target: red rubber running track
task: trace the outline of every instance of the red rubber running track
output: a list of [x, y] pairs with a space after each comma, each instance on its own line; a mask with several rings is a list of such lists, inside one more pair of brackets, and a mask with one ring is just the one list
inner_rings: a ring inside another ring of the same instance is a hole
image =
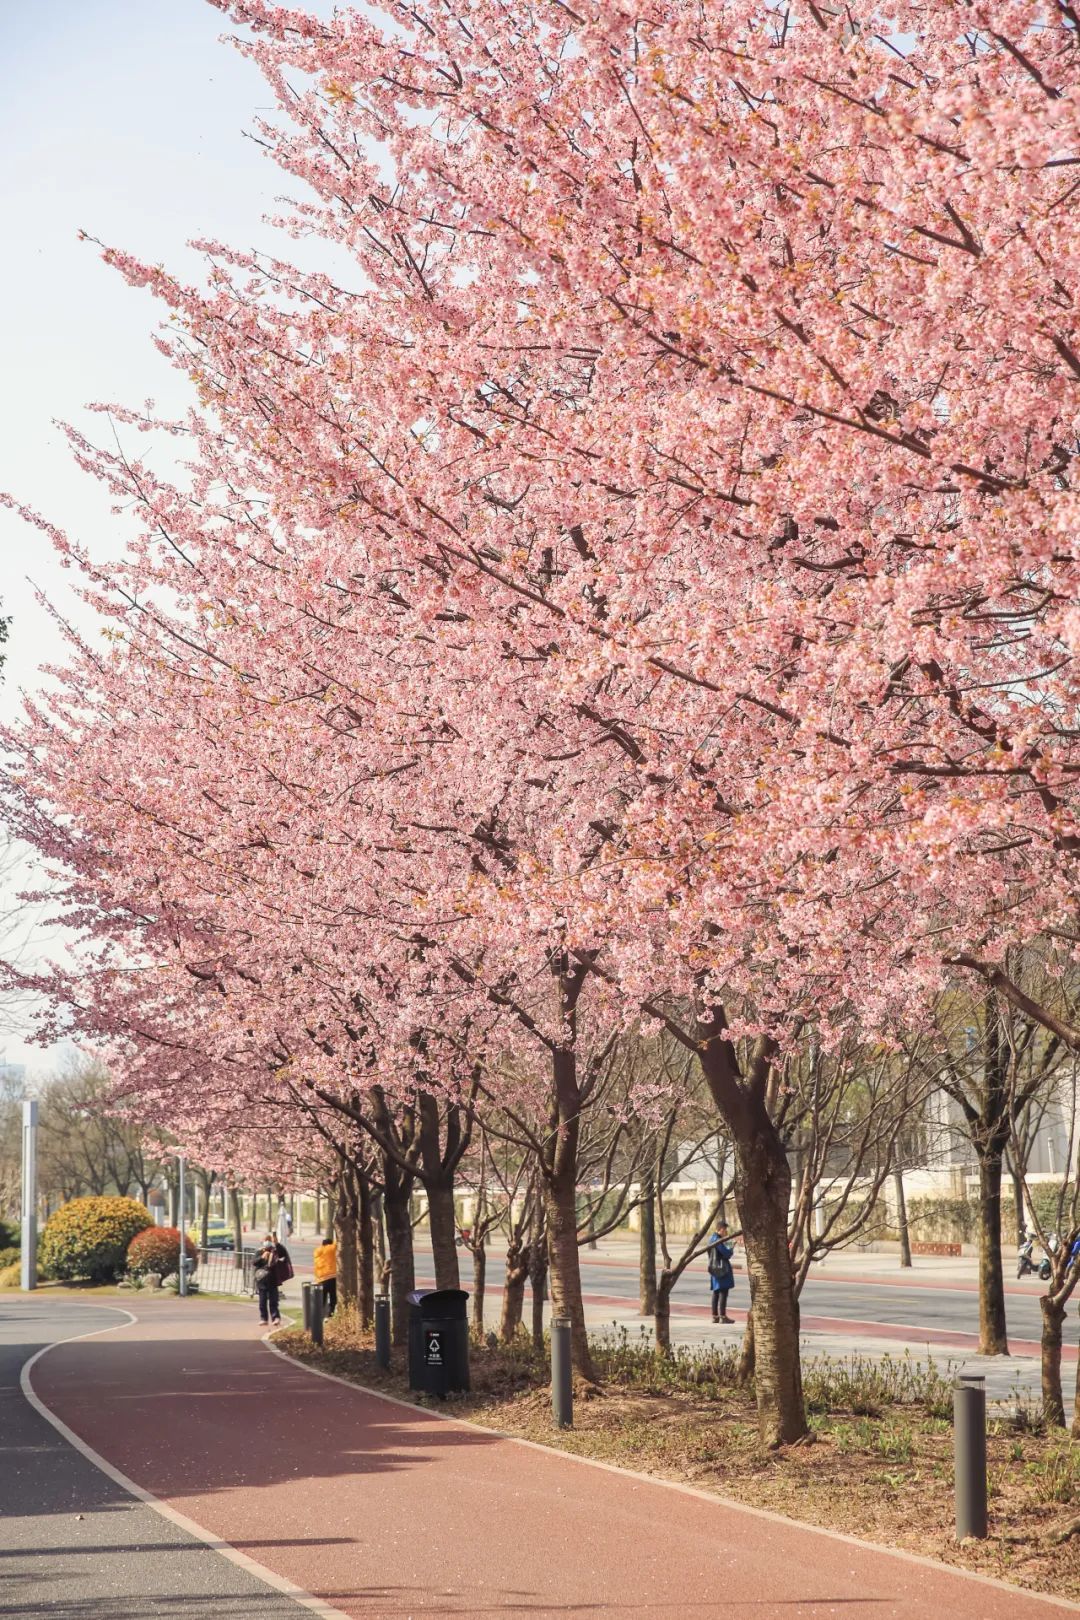
[[398, 1620], [414, 1616], [628, 1617], [673, 1620], [819, 1620], [826, 1615], [861, 1620], [1042, 1620], [1080, 1610], [738, 1507], [519, 1443], [327, 1381], [275, 1355], [261, 1342], [251, 1308], [193, 1300], [134, 1305], [141, 1319], [110, 1334], [53, 1348], [33, 1370], [33, 1387], [41, 1401], [83, 1440], [133, 1481], [216, 1536], [351, 1616]]

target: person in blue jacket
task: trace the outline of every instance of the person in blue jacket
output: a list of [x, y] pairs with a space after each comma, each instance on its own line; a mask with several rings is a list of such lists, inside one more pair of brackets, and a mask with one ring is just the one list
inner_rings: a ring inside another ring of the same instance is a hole
[[727, 1315], [728, 1296], [734, 1282], [732, 1263], [733, 1247], [728, 1241], [728, 1225], [720, 1221], [708, 1246], [708, 1268], [710, 1277], [712, 1318], [714, 1322], [729, 1324], [734, 1320]]

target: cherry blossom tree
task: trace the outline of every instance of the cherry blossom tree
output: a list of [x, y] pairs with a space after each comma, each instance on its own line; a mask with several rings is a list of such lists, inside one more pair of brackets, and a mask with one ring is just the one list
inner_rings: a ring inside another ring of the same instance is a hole
[[575, 1317], [578, 1367], [587, 1369], [573, 1211], [583, 1015], [589, 1064], [642, 1010], [696, 1057], [730, 1137], [754, 1305], [762, 1437], [773, 1444], [804, 1433], [795, 1292], [786, 1240], [792, 1177], [774, 1108], [777, 1066], [812, 1018], [826, 1044], [853, 1019], [871, 1030], [913, 1016], [953, 968], [1001, 980], [1004, 946], [1043, 935], [1075, 948], [1075, 456], [1079, 342], [1071, 280], [1079, 31], [1065, 3], [752, 8], [740, 0], [654, 8], [419, 4], [329, 19], [246, 0], [228, 6], [287, 121], [258, 131], [274, 160], [309, 189], [284, 222], [326, 248], [321, 271], [207, 242], [208, 286], [199, 290], [110, 247], [105, 256], [169, 310], [160, 346], [194, 380], [201, 406], [178, 424], [114, 409], [122, 428], [178, 434], [188, 445], [183, 478], [72, 434], [76, 455], [134, 514], [138, 530], [122, 563], [107, 569], [55, 534], [116, 637], [105, 653], [73, 643], [69, 673], [7, 741], [23, 763], [12, 793], [19, 830], [70, 874], [70, 919], [88, 933], [81, 978], [50, 985], [82, 1024], [131, 1040], [149, 1074], [166, 1050], [205, 1041], [224, 1089], [287, 1064], [332, 1094], [411, 1071], [419, 1031], [446, 1054], [437, 1089], [452, 1098], [469, 1063], [453, 1034], [489, 1016], [504, 1039], [545, 1050], [554, 1105], [548, 1220], [555, 1302]]

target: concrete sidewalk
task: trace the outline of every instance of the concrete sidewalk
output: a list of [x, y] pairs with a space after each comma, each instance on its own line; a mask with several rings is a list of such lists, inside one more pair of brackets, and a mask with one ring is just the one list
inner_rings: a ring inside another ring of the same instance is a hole
[[[853, 1245], [829, 1254], [826, 1259], [813, 1264], [811, 1276], [828, 1276], [836, 1280], [881, 1281], [905, 1286], [952, 1286], [963, 1284], [978, 1289], [978, 1256], [914, 1256], [911, 1269], [900, 1266], [898, 1246], [888, 1251]], [[598, 1240], [596, 1250], [586, 1245], [580, 1251], [583, 1265], [592, 1260], [638, 1268], [638, 1245], [636, 1239], [615, 1234]], [[1046, 1287], [1035, 1278], [1016, 1279], [1017, 1256], [1014, 1247], [1001, 1251], [1006, 1293], [1039, 1293]], [[672, 1253], [677, 1257], [684, 1239], [673, 1238]]]
[[249, 1315], [227, 1304], [194, 1300], [132, 1303], [141, 1320], [107, 1337], [56, 1348], [35, 1367], [34, 1387], [40, 1400], [89, 1445], [140, 1486], [235, 1548], [253, 1551], [263, 1565], [355, 1620], [406, 1620], [417, 1616], [664, 1617], [710, 1620], [809, 1620], [831, 1614], [855, 1620], [1034, 1620], [1079, 1609], [706, 1496], [532, 1446], [319, 1377], [269, 1350], [257, 1337]]
[[[967, 1346], [931, 1341], [911, 1333], [871, 1334], [863, 1330], [829, 1332], [809, 1329], [800, 1334], [804, 1368], [816, 1358], [849, 1361], [854, 1358], [869, 1361], [908, 1359], [922, 1365], [931, 1362], [950, 1380], [962, 1370], [985, 1376], [988, 1401], [1010, 1410], [1019, 1405], [1034, 1407], [1041, 1401], [1041, 1365], [1037, 1355], [1013, 1354], [1008, 1357], [980, 1357]], [[672, 1343], [695, 1348], [723, 1344], [740, 1345], [746, 1313], [738, 1311], [734, 1328], [712, 1324], [707, 1308], [703, 1306], [697, 1319], [673, 1310], [671, 1318]], [[652, 1343], [652, 1322], [636, 1313], [596, 1304], [587, 1304], [586, 1316], [590, 1337], [625, 1333], [635, 1340], [640, 1337]], [[1076, 1352], [1067, 1347], [1062, 1364], [1062, 1382], [1067, 1410], [1072, 1405], [1078, 1373]]]

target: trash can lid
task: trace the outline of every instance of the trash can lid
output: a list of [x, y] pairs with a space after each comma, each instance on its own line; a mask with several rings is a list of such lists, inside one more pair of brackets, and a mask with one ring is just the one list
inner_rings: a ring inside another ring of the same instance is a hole
[[423, 1316], [432, 1317], [446, 1316], [452, 1319], [456, 1317], [464, 1319], [469, 1296], [467, 1292], [461, 1289], [419, 1289], [411, 1292], [406, 1296], [408, 1304], [419, 1308]]

